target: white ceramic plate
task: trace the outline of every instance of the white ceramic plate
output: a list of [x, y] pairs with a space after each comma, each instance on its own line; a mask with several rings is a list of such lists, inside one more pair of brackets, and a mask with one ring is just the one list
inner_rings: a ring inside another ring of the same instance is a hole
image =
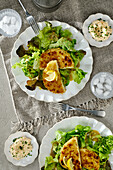
[[[84, 21], [83, 28], [82, 27], [83, 33], [85, 37], [88, 41], [90, 45], [95, 46], [99, 48], [103, 47], [104, 46], [108, 46], [113, 40], [113, 20], [107, 15], [105, 15], [101, 13], [96, 13], [98, 14], [91, 15]], [[112, 36], [111, 34], [109, 38], [107, 39], [109, 40], [102, 41], [104, 42], [99, 42], [92, 38], [92, 37], [88, 30], [88, 26], [94, 21], [100, 18], [101, 18], [103, 20], [107, 21], [109, 26], [111, 26], [112, 30]]]
[[[17, 132], [13, 134], [11, 134], [8, 138], [5, 143], [4, 150], [4, 154], [5, 152], [6, 157], [8, 160], [8, 161], [17, 166], [23, 166], [23, 167], [28, 165], [29, 164], [30, 164], [34, 161], [38, 154], [38, 150], [39, 146], [36, 140], [36, 138], [29, 133], [27, 132], [19, 132], [21, 131]], [[10, 145], [14, 144], [13, 143], [13, 139], [20, 137], [23, 137], [21, 136], [25, 136], [31, 139], [31, 143], [33, 148], [31, 153], [32, 155], [33, 156], [28, 156], [20, 160], [17, 160], [13, 159], [13, 158], [10, 152], [9, 153], [10, 149]]]
[[[86, 55], [84, 57], [81, 62], [80, 67], [83, 71], [87, 72], [86, 76], [85, 77], [81, 82], [82, 83], [78, 84], [73, 81], [71, 81], [69, 85], [66, 88], [66, 92], [63, 94], [55, 94], [47, 90], [40, 89], [38, 86], [34, 91], [32, 91], [28, 90], [25, 86], [28, 79], [28, 77], [26, 77], [21, 69], [21, 68], [12, 69], [12, 72], [14, 76], [16, 81], [19, 85], [22, 90], [26, 92], [29, 96], [33, 97], [38, 100], [48, 102], [58, 102], [64, 100], [66, 100], [77, 94], [80, 90], [82, 90], [88, 81], [90, 77], [90, 75], [92, 71], [93, 58], [92, 57], [92, 52], [88, 44], [88, 43], [80, 32], [75, 28], [65, 23], [57, 21], [49, 21], [51, 22], [53, 26], [57, 26], [61, 25], [63, 29], [68, 29], [72, 32], [73, 36], [77, 41], [77, 45], [76, 43], [75, 48], [77, 50], [82, 49], [86, 51]], [[15, 63], [20, 61], [20, 59], [16, 53], [16, 51], [20, 45], [24, 44], [24, 46], [27, 46], [27, 42], [33, 37], [36, 36], [30, 26], [22, 33], [16, 41], [12, 50], [11, 55], [11, 65], [14, 65]], [[45, 26], [45, 22], [38, 23], [40, 30]]]
[[[47, 133], [44, 137], [42, 141], [42, 143], [40, 147], [39, 159], [39, 163], [40, 169], [44, 166], [45, 162], [45, 158], [50, 155], [51, 149], [52, 147], [51, 142], [54, 138], [55, 140], [55, 133], [57, 130], [68, 131], [74, 129], [76, 125], [80, 125], [78, 124], [85, 126], [90, 126], [92, 129], [97, 130], [99, 131], [102, 136], [105, 136], [112, 135], [112, 133], [103, 123], [99, 122], [96, 120], [95, 119], [82, 116], [83, 117], [76, 117], [78, 116], [75, 117], [67, 118], [57, 123], [50, 129], [49, 129]], [[111, 169], [113, 169], [113, 151], [112, 154], [110, 156], [109, 160], [111, 165]]]

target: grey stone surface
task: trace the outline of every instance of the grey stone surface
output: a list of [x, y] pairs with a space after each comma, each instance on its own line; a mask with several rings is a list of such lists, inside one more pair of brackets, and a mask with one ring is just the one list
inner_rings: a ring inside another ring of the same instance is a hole
[[[82, 23], [83, 23], [86, 18], [91, 14], [99, 12], [107, 14], [112, 18], [113, 18], [113, 0], [93, 0], [95, 1], [87, 0], [64, 0], [62, 4], [58, 10], [54, 12], [50, 13], [43, 13], [37, 10], [37, 9], [33, 3], [32, 0], [23, 0], [23, 2], [30, 13], [34, 15], [36, 21], [51, 20], [55, 19], [56, 20], [60, 20], [68, 23], [74, 26], [75, 22]], [[17, 167], [8, 162], [6, 159], [3, 151], [4, 147], [4, 143], [7, 138], [10, 134], [11, 130], [11, 121], [16, 121], [15, 110], [14, 111], [12, 100], [10, 94], [9, 95], [10, 88], [9, 88], [6, 74], [5, 69], [4, 71], [1, 55], [0, 57], [0, 140], [1, 138], [0, 147], [0, 170], [28, 170], [32, 169], [33, 170], [37, 170], [39, 169], [38, 164], [38, 159], [36, 159], [34, 163], [24, 168], [20, 167]], [[113, 43], [112, 43], [107, 47], [99, 49], [92, 47], [93, 54], [94, 58], [94, 73], [93, 71], [92, 75], [97, 72], [102, 71], [107, 71], [106, 63], [108, 62], [108, 56], [113, 56]], [[18, 11], [22, 17], [23, 21], [23, 25], [21, 31], [22, 32], [26, 27], [27, 29], [28, 25], [25, 19], [25, 16], [23, 11], [17, 1], [11, 0], [6, 0], [4, 1], [0, 0], [0, 10], [6, 8], [12, 8]], [[102, 122], [113, 131], [113, 101], [110, 106], [106, 108], [106, 112], [107, 114], [105, 118], [97, 118], [96, 116], [96, 119]], [[37, 137], [37, 138], [40, 143], [42, 139], [49, 127], [49, 126], [44, 125], [46, 126], [42, 126]], [[99, 67], [97, 68], [95, 67], [95, 63], [97, 63], [99, 59], [99, 61], [103, 60], [103, 58], [107, 60], [104, 64], [103, 68]], [[7, 44], [7, 46], [4, 46], [3, 51], [4, 54], [10, 52], [10, 48], [11, 44]], [[112, 73], [113, 73], [113, 69], [112, 65], [113, 63], [113, 59], [109, 62], [112, 63], [107, 67], [110, 68]], [[98, 54], [101, 54], [101, 58], [99, 58], [98, 58]], [[16, 40], [17, 36], [13, 39]], [[68, 102], [71, 103], [72, 99]], [[8, 39], [4, 39], [5, 42]], [[1, 47], [3, 45], [1, 44], [0, 44]], [[79, 26], [78, 24], [78, 28], [79, 30]]]

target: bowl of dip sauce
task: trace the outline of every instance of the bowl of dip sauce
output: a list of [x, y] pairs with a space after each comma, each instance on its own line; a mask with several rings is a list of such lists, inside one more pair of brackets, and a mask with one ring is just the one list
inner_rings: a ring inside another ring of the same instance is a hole
[[11, 134], [5, 142], [4, 147], [4, 152], [7, 159], [7, 160], [16, 166], [20, 166], [24, 167], [34, 162], [35, 158], [38, 156], [38, 152], [39, 146], [37, 142], [36, 138], [29, 133], [28, 132], [24, 132], [18, 131], [18, 132]]
[[83, 25], [83, 32], [85, 37], [88, 41], [90, 45], [95, 46], [100, 48], [101, 47], [109, 45], [113, 40], [113, 21], [108, 15], [100, 14], [102, 13], [98, 13], [93, 15], [92, 15], [87, 18], [89, 19], [86, 19]]

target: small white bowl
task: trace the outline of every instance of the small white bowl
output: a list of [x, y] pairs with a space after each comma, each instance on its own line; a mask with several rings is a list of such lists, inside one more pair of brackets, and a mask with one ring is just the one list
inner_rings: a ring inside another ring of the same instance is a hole
[[[107, 99], [113, 97], [113, 74], [112, 74], [108, 72], [100, 72], [94, 76], [91, 81], [90, 87], [93, 94], [98, 98], [103, 99]], [[96, 87], [97, 88], [104, 91], [105, 92], [101, 94], [97, 93]], [[108, 95], [104, 95], [106, 91], [109, 91], [109, 94]], [[106, 85], [109, 85], [108, 88], [111, 87], [111, 91], [110, 89], [106, 89]], [[107, 81], [109, 78], [110, 82]], [[101, 81], [100, 83], [100, 79], [101, 77]], [[103, 84], [102, 82], [103, 80]], [[102, 84], [102, 88], [101, 86]]]
[[3, 17], [7, 16], [8, 17], [15, 17], [16, 19], [16, 23], [18, 20], [18, 29], [14, 32], [16, 33], [11, 34], [7, 34], [4, 30], [0, 28], [0, 32], [3, 36], [8, 37], [12, 37], [16, 36], [19, 32], [21, 28], [22, 24], [22, 21], [20, 16], [19, 13], [12, 9], [4, 9], [0, 11], [0, 22], [3, 18]]
[[[8, 161], [17, 166], [24, 166], [22, 167], [29, 165], [27, 164], [32, 164], [30, 163], [34, 162], [35, 158], [37, 157], [38, 153], [39, 146], [36, 140], [36, 138], [29, 133], [28, 132], [24, 132], [18, 131], [20, 132], [17, 132], [13, 134], [11, 134], [8, 138], [5, 143], [4, 150], [4, 152]], [[31, 154], [32, 152], [32, 156], [28, 156], [23, 158], [24, 159], [17, 160], [13, 159], [13, 158], [10, 152], [8, 151], [10, 151], [10, 147], [13, 143], [13, 139], [20, 137], [22, 137], [25, 136], [31, 139], [31, 143], [33, 148]]]
[[[85, 37], [89, 43], [90, 45], [100, 48], [104, 46], [108, 46], [113, 40], [113, 20], [107, 15], [105, 15], [101, 13], [99, 13], [91, 15], [84, 21], [82, 30]], [[92, 38], [91, 34], [89, 33], [88, 26], [94, 21], [100, 18], [101, 18], [103, 20], [107, 21], [109, 26], [111, 26], [112, 30], [112, 35], [110, 35], [110, 36], [107, 40], [100, 42], [99, 42]]]

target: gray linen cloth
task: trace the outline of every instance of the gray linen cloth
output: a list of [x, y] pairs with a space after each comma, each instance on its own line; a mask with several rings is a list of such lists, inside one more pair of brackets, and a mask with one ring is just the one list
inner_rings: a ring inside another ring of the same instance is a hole
[[[18, 34], [16, 37], [12, 38], [2, 38], [1, 41], [0, 45], [3, 53], [5, 63], [10, 82], [13, 97], [15, 106], [19, 121], [20, 121], [22, 126], [21, 125], [20, 129], [28, 130], [32, 132], [33, 132], [33, 127], [39, 125], [39, 120], [43, 125], [44, 123], [53, 124], [62, 119], [71, 116], [76, 115], [78, 114], [74, 112], [70, 112], [64, 113], [65, 112], [55, 113], [50, 113], [49, 107], [49, 103], [38, 101], [35, 99], [29, 96], [24, 92], [22, 91], [15, 81], [13, 76], [11, 72], [11, 67], [10, 63], [11, 51], [14, 43], [18, 37]], [[91, 47], [92, 49], [94, 61], [93, 67], [93, 71], [91, 75], [91, 78], [82, 91], [80, 91], [77, 95], [66, 101], [63, 103], [67, 103], [73, 106], [77, 106], [89, 109], [92, 109], [101, 108], [109, 104], [112, 99], [112, 98], [108, 100], [104, 100], [96, 99], [92, 93], [91, 94], [90, 85], [90, 81], [93, 76], [97, 73], [101, 71], [106, 71], [112, 73], [113, 73], [112, 61], [113, 61], [112, 57], [113, 55], [113, 43], [112, 43], [107, 47], [105, 47], [100, 49], [93, 47]], [[83, 7], [79, 8], [80, 2], [82, 5], [82, 1], [78, 2], [73, 0], [74, 1], [68, 0], [70, 1], [64, 1], [61, 6], [58, 10], [52, 13], [44, 13], [37, 11], [37, 9], [33, 7], [35, 6], [30, 5], [30, 7], [27, 5], [33, 2], [26, 3], [28, 2], [26, 0], [24, 3], [27, 8], [28, 8], [32, 15], [34, 15], [37, 22], [39, 21], [50, 20], [57, 20], [65, 22], [75, 27], [80, 31], [81, 31], [83, 22], [86, 18], [88, 16], [83, 13], [82, 14]], [[22, 17], [23, 21], [23, 25], [21, 30], [20, 33], [24, 31], [28, 26], [26, 19], [25, 19], [23, 11], [19, 5], [19, 4], [14, 2], [14, 5], [11, 0], [10, 4], [12, 8], [17, 10], [20, 14]], [[27, 126], [26, 124], [25, 122], [27, 122]], [[80, 9], [79, 11], [78, 8]]]

